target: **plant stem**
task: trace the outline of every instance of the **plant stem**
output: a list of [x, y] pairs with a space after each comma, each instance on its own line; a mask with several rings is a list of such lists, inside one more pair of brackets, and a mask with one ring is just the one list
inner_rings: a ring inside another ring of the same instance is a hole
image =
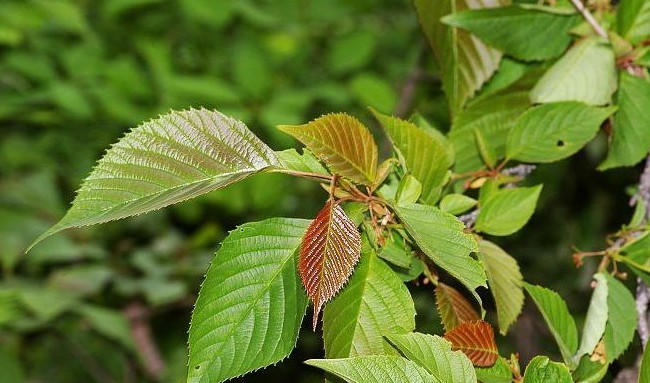
[[276, 172], [287, 174], [304, 178], [313, 179], [320, 181], [324, 181], [331, 182], [334, 177], [323, 174], [307, 172], [291, 170], [287, 169], [277, 169]]
[[595, 32], [601, 37], [608, 39], [608, 36], [606, 32], [598, 23], [590, 12], [584, 6], [580, 0], [570, 0], [574, 7], [580, 12], [583, 17], [590, 25]]

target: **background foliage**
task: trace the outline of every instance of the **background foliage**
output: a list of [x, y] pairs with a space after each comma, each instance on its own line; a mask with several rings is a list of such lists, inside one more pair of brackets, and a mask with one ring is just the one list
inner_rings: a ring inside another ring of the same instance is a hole
[[[186, 334], [191, 305], [215, 246], [234, 225], [271, 216], [314, 217], [324, 193], [309, 182], [290, 180], [280, 175], [266, 174], [169, 209], [96, 228], [72, 231], [50, 238], [26, 257], [21, 254], [29, 242], [63, 215], [76, 187], [104, 149], [137, 123], [169, 110], [205, 105], [243, 120], [276, 150], [295, 144], [274, 125], [303, 123], [325, 112], [342, 110], [372, 122], [366, 104], [384, 113], [404, 111], [402, 89], [411, 77], [418, 80], [409, 110], [417, 110], [444, 130], [449, 127], [448, 108], [438, 80], [439, 74], [422, 35], [410, 1], [288, 1], [117, 0], [91, 1], [57, 0], [5, 0], [0, 3], [0, 159], [0, 224], [2, 277], [0, 281], [0, 382], [109, 382], [184, 381], [186, 366]], [[593, 170], [604, 158], [605, 140], [601, 136], [576, 157], [537, 169], [529, 184], [545, 183], [538, 210], [524, 230], [498, 242], [519, 260], [525, 280], [551, 287], [567, 299], [572, 313], [586, 313], [593, 264], [574, 271], [570, 256], [572, 244], [585, 249], [602, 247], [605, 234], [616, 229], [631, 213], [622, 189], [637, 182], [635, 169], [600, 173]], [[304, 329], [294, 358], [241, 380], [280, 379], [290, 373], [306, 382], [321, 376], [317, 371], [299, 367], [302, 360], [322, 355], [322, 345], [309, 329]], [[530, 306], [507, 337], [521, 354], [523, 364], [535, 354], [557, 354], [553, 345], [544, 343], [546, 327]], [[433, 332], [440, 327], [430, 286], [411, 286], [418, 311], [416, 330]], [[386, 139], [375, 129], [379, 141]]]

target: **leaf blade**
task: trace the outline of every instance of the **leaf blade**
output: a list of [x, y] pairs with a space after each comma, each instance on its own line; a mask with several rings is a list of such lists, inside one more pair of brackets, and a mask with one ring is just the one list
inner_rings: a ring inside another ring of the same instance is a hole
[[347, 382], [356, 383], [401, 383], [405, 382], [418, 383], [439, 383], [434, 377], [421, 367], [414, 363], [404, 358], [395, 356], [367, 356], [341, 359], [311, 359], [304, 362], [311, 366], [313, 366], [335, 375]]
[[[294, 347], [307, 304], [307, 298], [301, 286], [296, 270], [297, 261], [296, 252], [309, 221], [293, 219], [270, 219], [265, 221], [245, 224], [231, 233], [222, 244], [209, 268], [194, 309], [189, 334], [190, 355], [189, 359], [188, 382], [193, 383], [220, 382], [276, 362], [287, 356]], [[262, 281], [252, 285], [250, 281]], [[282, 326], [271, 325], [280, 322]]]
[[489, 194], [488, 198], [480, 202], [480, 208], [475, 227], [477, 231], [497, 236], [503, 236], [513, 234], [522, 228], [529, 220], [534, 212], [542, 189], [542, 185], [538, 185], [534, 187], [522, 187], [501, 189]]
[[523, 383], [543, 383], [547, 382], [566, 383], [572, 383], [573, 381], [568, 368], [564, 364], [550, 361], [546, 356], [537, 356], [529, 362], [524, 375]]
[[497, 360], [499, 356], [493, 330], [490, 324], [480, 319], [475, 321], [462, 323], [450, 331], [445, 333], [444, 338], [452, 344], [453, 349], [461, 350], [472, 362], [475, 366], [484, 367], [492, 366]]
[[301, 243], [298, 269], [301, 279], [314, 306], [313, 325], [315, 330], [319, 313], [323, 305], [335, 295], [345, 283], [352, 273], [361, 253], [361, 238], [355, 224], [347, 216], [341, 207], [335, 204], [332, 200], [328, 200], [323, 208], [309, 226]]
[[488, 280], [488, 284], [495, 300], [497, 312], [499, 328], [502, 335], [506, 334], [509, 327], [514, 322], [521, 311], [524, 302], [523, 285], [523, 278], [516, 260], [495, 244], [485, 240], [479, 241], [479, 258], [484, 265]]
[[278, 164], [276, 154], [261, 141], [241, 122], [215, 111], [190, 109], [185, 111], [169, 113], [139, 126], [128, 133], [109, 149], [83, 183], [70, 209], [58, 223], [36, 239], [30, 248], [43, 239], [64, 229], [106, 222], [148, 212], [216, 190]]
[[461, 323], [480, 319], [479, 315], [471, 304], [465, 298], [462, 294], [452, 287], [440, 282], [435, 290], [436, 304], [445, 331], [450, 331]]
[[634, 298], [628, 289], [619, 281], [614, 277], [605, 273], [608, 289], [607, 303], [608, 309], [608, 319], [603, 338], [605, 345], [607, 361], [610, 363], [619, 357], [627, 348], [634, 338], [638, 317]]
[[278, 127], [282, 131], [293, 136], [307, 146], [310, 151], [330, 167], [331, 171], [346, 177], [356, 182], [368, 185], [372, 185], [376, 177], [378, 153], [377, 146], [369, 130], [358, 119], [343, 113], [324, 115], [304, 125], [282, 125]]

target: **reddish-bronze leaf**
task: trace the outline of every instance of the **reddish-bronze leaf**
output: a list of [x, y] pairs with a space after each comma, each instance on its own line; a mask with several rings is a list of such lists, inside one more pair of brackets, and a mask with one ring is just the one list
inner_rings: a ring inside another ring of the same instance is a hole
[[492, 326], [488, 323], [482, 320], [475, 320], [477, 321], [466, 322], [459, 325], [445, 334], [444, 338], [451, 342], [453, 350], [459, 350], [463, 351], [475, 366], [484, 367], [492, 366], [496, 361], [499, 356]]
[[471, 304], [462, 294], [452, 287], [440, 282], [435, 291], [436, 303], [445, 331], [448, 332], [460, 324], [464, 322], [472, 321], [480, 319], [479, 314]]
[[361, 248], [360, 234], [355, 225], [346, 215], [341, 207], [329, 200], [309, 226], [301, 244], [299, 262], [299, 272], [303, 283], [314, 306], [313, 325], [315, 329], [320, 311], [323, 305], [336, 294], [349, 278], [360, 256]]

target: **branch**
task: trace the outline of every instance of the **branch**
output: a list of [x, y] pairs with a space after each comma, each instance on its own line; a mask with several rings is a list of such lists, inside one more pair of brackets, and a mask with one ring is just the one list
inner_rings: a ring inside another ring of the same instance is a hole
[[144, 364], [144, 368], [148, 376], [157, 381], [161, 379], [166, 369], [166, 366], [163, 360], [160, 352], [152, 336], [151, 327], [149, 321], [150, 313], [148, 308], [139, 302], [131, 302], [124, 310], [124, 315], [128, 318], [130, 325], [132, 334], [138, 351], [142, 358]]
[[600, 36], [608, 40], [608, 36], [606, 32], [598, 23], [590, 12], [584, 6], [580, 0], [570, 0], [574, 7], [580, 12], [583, 17], [590, 25], [595, 32]]

